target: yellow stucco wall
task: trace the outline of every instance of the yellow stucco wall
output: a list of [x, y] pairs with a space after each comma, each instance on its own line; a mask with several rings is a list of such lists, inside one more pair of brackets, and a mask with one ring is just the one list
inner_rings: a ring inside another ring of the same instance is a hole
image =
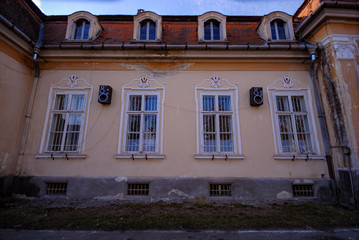
[[[158, 63], [154, 62], [145, 65], [140, 59], [137, 65], [147, 70], [133, 70], [133, 63], [122, 64], [120, 61], [103, 63], [99, 62], [77, 62], [73, 63], [57, 62], [42, 64], [41, 76], [34, 105], [32, 122], [29, 133], [27, 146], [21, 174], [28, 176], [71, 176], [102, 177], [125, 176], [148, 177], [190, 176], [195, 177], [262, 177], [277, 178], [294, 177], [317, 178], [323, 175], [327, 177], [327, 168], [324, 160], [274, 160], [275, 150], [271, 116], [267, 93], [267, 86], [287, 75], [298, 81], [304, 86], [312, 85], [309, 74], [309, 65], [292, 61], [284, 62], [218, 62], [207, 63], [194, 61], [185, 63], [177, 62]], [[34, 157], [39, 151], [48, 102], [49, 90], [52, 84], [56, 84], [74, 73], [94, 86], [89, 115], [84, 153], [88, 156], [84, 159], [38, 159]], [[115, 159], [119, 138], [120, 119], [121, 113], [121, 97], [122, 86], [142, 76], [146, 75], [165, 86], [164, 120], [163, 139], [164, 159]], [[196, 149], [196, 119], [195, 84], [199, 84], [215, 75], [217, 75], [229, 82], [238, 86], [240, 135], [242, 151], [244, 160], [195, 159]], [[263, 87], [264, 95], [264, 104], [259, 107], [250, 107], [249, 102], [249, 91], [250, 87]], [[102, 105], [97, 102], [98, 88], [103, 84], [110, 85], [113, 89], [111, 105]], [[320, 129], [315, 129], [318, 139], [320, 139]], [[188, 64], [180, 69], [179, 64]], [[323, 155], [321, 144], [319, 152]], [[308, 103], [315, 106], [314, 101]]]

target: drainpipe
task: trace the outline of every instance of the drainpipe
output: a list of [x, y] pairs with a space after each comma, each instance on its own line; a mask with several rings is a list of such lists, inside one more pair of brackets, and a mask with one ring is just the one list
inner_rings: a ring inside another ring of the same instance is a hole
[[21, 173], [22, 163], [23, 158], [26, 144], [26, 141], [28, 133], [30, 121], [32, 115], [32, 111], [34, 103], [34, 99], [35, 97], [39, 79], [40, 73], [39, 62], [38, 64], [37, 58], [40, 51], [40, 49], [42, 45], [42, 40], [44, 33], [44, 25], [43, 22], [40, 26], [39, 34], [38, 39], [34, 47], [34, 54], [33, 58], [35, 66], [35, 75], [33, 81], [32, 89], [26, 114], [25, 117], [25, 122], [24, 127], [19, 154], [16, 168], [15, 173], [16, 176], [20, 176]]
[[312, 82], [314, 95], [317, 109], [318, 116], [320, 124], [323, 142], [325, 152], [325, 156], [328, 168], [329, 176], [332, 180], [335, 179], [335, 174], [332, 160], [332, 156], [329, 143], [327, 126], [324, 115], [320, 97], [317, 85], [316, 76], [314, 68], [316, 59], [316, 53], [317, 47], [313, 45], [309, 44], [304, 45], [308, 47], [311, 57], [310, 74]]

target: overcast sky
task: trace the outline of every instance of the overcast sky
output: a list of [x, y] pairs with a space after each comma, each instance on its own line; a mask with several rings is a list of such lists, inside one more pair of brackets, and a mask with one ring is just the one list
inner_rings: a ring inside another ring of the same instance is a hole
[[46, 15], [68, 15], [80, 10], [84, 10], [96, 15], [136, 15], [138, 9], [143, 9], [147, 11], [152, 11], [160, 15], [200, 15], [209, 11], [216, 11], [226, 15], [250, 15], [254, 16], [259, 15], [264, 15], [274, 11], [284, 11], [292, 16], [304, 0], [33, 0]]

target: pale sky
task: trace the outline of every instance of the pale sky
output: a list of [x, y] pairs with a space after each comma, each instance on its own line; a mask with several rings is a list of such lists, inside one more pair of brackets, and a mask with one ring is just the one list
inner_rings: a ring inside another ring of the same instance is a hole
[[81, 10], [87, 11], [95, 15], [136, 15], [138, 9], [142, 9], [154, 12], [160, 15], [200, 15], [209, 11], [216, 11], [226, 15], [241, 15], [239, 16], [249, 15], [253, 16], [260, 15], [265, 15], [274, 11], [282, 11], [292, 15], [295, 13], [304, 0], [33, 0], [38, 7], [47, 15], [68, 15]]

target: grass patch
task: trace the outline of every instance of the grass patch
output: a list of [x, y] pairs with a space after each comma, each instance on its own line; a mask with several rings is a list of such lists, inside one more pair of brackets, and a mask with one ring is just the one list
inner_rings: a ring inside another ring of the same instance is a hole
[[33, 206], [25, 206], [21, 204], [4, 205], [0, 210], [0, 228], [44, 229], [85, 230], [125, 230], [134, 229], [138, 230], [155, 229], [181, 229], [192, 230], [215, 229], [225, 230], [240, 229], [258, 229], [291, 228], [301, 229], [306, 228], [358, 227], [359, 221], [359, 212], [347, 210], [336, 206], [311, 203], [296, 204], [292, 203], [280, 204], [269, 204], [257, 206], [238, 204], [221, 204], [179, 203], [173, 204], [163, 203], [141, 204], [112, 204], [96, 207], [75, 208], [71, 203], [66, 207], [57, 208]]

